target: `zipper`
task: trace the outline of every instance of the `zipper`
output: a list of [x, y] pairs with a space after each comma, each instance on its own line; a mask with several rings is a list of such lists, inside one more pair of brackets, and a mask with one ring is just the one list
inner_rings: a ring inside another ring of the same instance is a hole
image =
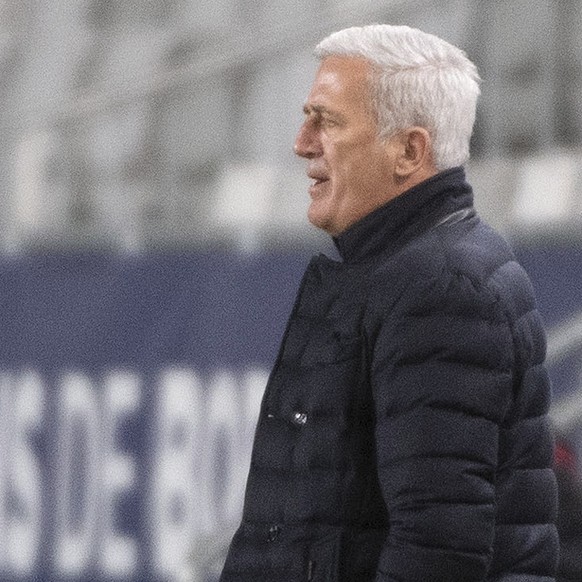
[[313, 580], [313, 576], [315, 568], [315, 563], [313, 560], [309, 560], [308, 562], [307, 577], [307, 582], [312, 582]]
[[269, 406], [269, 396], [272, 390], [272, 382], [275, 375], [278, 370], [283, 354], [287, 337], [291, 323], [294, 319], [309, 275], [313, 269], [319, 257], [313, 257], [310, 261], [302, 277], [291, 312], [288, 318], [283, 336], [280, 343], [278, 353], [265, 389], [264, 398], [265, 409], [268, 418], [273, 418], [273, 414], [270, 413]]

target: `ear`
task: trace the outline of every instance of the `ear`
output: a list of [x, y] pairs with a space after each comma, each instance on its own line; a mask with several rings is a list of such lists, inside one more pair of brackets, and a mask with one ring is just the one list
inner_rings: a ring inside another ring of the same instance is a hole
[[415, 126], [403, 130], [399, 135], [399, 154], [396, 160], [395, 167], [395, 171], [396, 175], [399, 179], [404, 180], [419, 172], [423, 173], [429, 170], [434, 170], [432, 158], [432, 141], [429, 132], [424, 128]]

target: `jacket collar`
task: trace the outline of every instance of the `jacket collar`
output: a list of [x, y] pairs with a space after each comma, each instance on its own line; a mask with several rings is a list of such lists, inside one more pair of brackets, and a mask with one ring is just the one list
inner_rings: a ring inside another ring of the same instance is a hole
[[472, 206], [473, 200], [472, 189], [465, 179], [464, 169], [460, 166], [442, 172], [417, 185], [366, 216], [338, 236], [333, 239], [342, 260], [346, 263], [356, 263], [370, 258], [380, 252], [396, 248], [404, 242], [425, 232], [452, 213]]

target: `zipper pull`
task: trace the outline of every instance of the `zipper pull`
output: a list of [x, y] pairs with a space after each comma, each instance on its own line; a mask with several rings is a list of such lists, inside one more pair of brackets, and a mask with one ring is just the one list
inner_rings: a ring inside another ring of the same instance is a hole
[[315, 566], [315, 562], [311, 560], [310, 559], [308, 563], [307, 576], [307, 582], [311, 582], [313, 581], [313, 577]]

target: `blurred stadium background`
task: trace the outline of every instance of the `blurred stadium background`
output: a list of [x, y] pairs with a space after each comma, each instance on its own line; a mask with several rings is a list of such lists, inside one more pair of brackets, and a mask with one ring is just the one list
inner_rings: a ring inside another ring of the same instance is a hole
[[484, 80], [471, 161], [467, 168], [481, 213], [508, 238], [531, 275], [549, 331], [548, 355], [555, 395], [553, 415], [557, 430], [582, 452], [581, 392], [582, 302], [582, 2], [573, 0], [57, 0], [0, 0], [0, 577], [1, 581], [107, 580], [209, 582], [217, 579], [229, 538], [239, 519], [254, 424], [261, 395], [302, 270], [312, 252], [332, 252], [330, 242], [306, 223], [307, 182], [301, 162], [293, 158], [292, 145], [315, 68], [311, 47], [327, 33], [346, 26], [376, 22], [411, 24], [463, 47], [478, 66]]

